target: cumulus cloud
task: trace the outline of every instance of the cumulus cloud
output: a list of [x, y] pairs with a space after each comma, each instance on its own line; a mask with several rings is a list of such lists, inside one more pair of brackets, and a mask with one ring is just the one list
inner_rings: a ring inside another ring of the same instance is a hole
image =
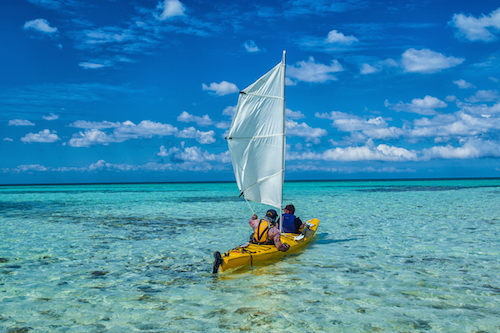
[[495, 90], [478, 90], [474, 95], [466, 99], [468, 101], [473, 103], [482, 102], [489, 102], [496, 101], [500, 99], [500, 97], [497, 91]]
[[185, 122], [195, 122], [197, 125], [202, 126], [208, 126], [213, 124], [214, 123], [211, 119], [207, 114], [202, 116], [203, 117], [192, 115], [185, 111], [183, 111], [177, 118], [178, 121]]
[[13, 142], [14, 140], [12, 138], [6, 137], [2, 139], [4, 140], [2, 141]]
[[294, 79], [299, 81], [319, 83], [325, 82], [337, 79], [333, 74], [344, 70], [341, 64], [337, 60], [333, 60], [330, 65], [320, 64], [322, 63], [316, 63], [313, 57], [309, 57], [308, 61], [300, 61], [293, 65], [289, 65], [287, 69], [287, 74], [289, 78]]
[[380, 72], [386, 68], [397, 67], [400, 65], [394, 60], [389, 58], [384, 60], [378, 61], [372, 64], [365, 63], [361, 64], [360, 69], [360, 74], [365, 75], [372, 74]]
[[346, 45], [350, 45], [354, 43], [358, 42], [358, 40], [355, 36], [349, 35], [351, 36], [345, 35], [343, 33], [336, 30], [331, 30], [328, 34], [326, 41], [328, 43], [334, 43]]
[[119, 122], [99, 121], [97, 122], [82, 120], [77, 120], [69, 125], [69, 126], [78, 128], [89, 129], [102, 129], [119, 127], [122, 124]]
[[107, 145], [113, 142], [118, 142], [114, 137], [110, 136], [103, 132], [98, 129], [89, 129], [74, 135], [69, 141], [68, 144], [73, 147], [87, 147], [98, 144]]
[[222, 112], [223, 115], [231, 116], [231, 117], [235, 114], [236, 108], [236, 106], [227, 106]]
[[498, 142], [475, 139], [467, 139], [461, 146], [456, 147], [449, 144], [444, 146], [436, 146], [422, 150], [422, 159], [469, 159], [485, 157], [500, 157], [500, 146]]
[[[182, 138], [192, 138], [203, 144], [209, 144], [215, 142], [214, 131], [203, 132], [191, 127], [181, 130], [169, 124], [144, 120], [137, 124], [130, 121], [120, 122], [110, 122], [108, 121], [94, 122], [80, 120], [73, 123], [69, 126], [86, 129], [73, 135], [68, 144], [73, 147], [87, 147], [98, 144], [105, 145], [112, 143], [117, 143], [132, 139], [149, 138], [156, 136], [162, 137], [171, 135]], [[112, 129], [112, 132], [102, 131], [107, 129]]]
[[362, 63], [360, 70], [360, 74], [366, 75], [367, 74], [371, 74], [379, 72], [380, 70], [379, 68], [375, 68], [375, 67], [369, 64], [365, 63], [363, 65]]
[[78, 65], [83, 68], [86, 69], [98, 69], [106, 67], [108, 67], [112, 64], [108, 62], [96, 63], [98, 62], [80, 62]]
[[300, 123], [296, 122], [292, 120], [286, 120], [286, 130], [287, 136], [296, 136], [301, 137], [318, 142], [320, 137], [325, 136], [328, 134], [326, 130], [319, 128], [313, 128], [304, 122]]
[[204, 144], [210, 144], [215, 142], [215, 137], [214, 139], [215, 132], [212, 130], [205, 132], [197, 130], [193, 127], [189, 127], [184, 129], [176, 134], [177, 137], [184, 138], [191, 138], [196, 139], [199, 143]]
[[51, 27], [49, 23], [46, 19], [40, 18], [29, 21], [25, 22], [25, 23], [23, 27], [24, 30], [32, 30], [36, 31], [40, 33], [49, 34], [53, 34], [57, 32], [59, 30], [55, 27]]
[[400, 102], [396, 104], [390, 104], [386, 99], [385, 106], [391, 108], [396, 111], [401, 111], [420, 114], [423, 115], [432, 115], [436, 113], [435, 109], [448, 107], [444, 101], [439, 100], [438, 98], [427, 95], [422, 99], [416, 98], [412, 99], [411, 103], [406, 103]]
[[452, 82], [459, 87], [461, 89], [473, 88], [475, 86], [470, 83], [466, 81], [463, 79], [458, 79], [460, 80], [456, 80]]
[[[160, 150], [157, 154], [157, 156], [164, 157], [166, 157], [170, 155], [174, 152], [178, 150], [177, 148], [173, 147], [167, 150], [164, 145], [162, 145], [160, 146]], [[172, 149], [175, 149], [173, 152]]]
[[260, 49], [253, 40], [248, 40], [244, 42], [243, 46], [247, 52], [251, 53], [255, 53], [260, 51]]
[[203, 163], [212, 162], [227, 163], [232, 162], [228, 150], [222, 153], [214, 154], [207, 151], [203, 150], [199, 147], [194, 146], [190, 147], [186, 147], [184, 142], [181, 142], [180, 147], [170, 147], [168, 150], [164, 145], [160, 146], [160, 152], [156, 154], [161, 157], [170, 157], [172, 161], [181, 162], [186, 162]]
[[425, 73], [434, 73], [449, 68], [454, 67], [460, 64], [465, 60], [464, 58], [448, 57], [440, 53], [427, 49], [416, 50], [416, 49], [411, 48], [402, 53], [402, 63], [403, 67], [406, 72]]
[[349, 162], [374, 160], [381, 161], [413, 161], [417, 160], [417, 153], [404, 148], [382, 144], [375, 146], [370, 140], [366, 145], [362, 146], [340, 148], [342, 147], [332, 148], [320, 153], [310, 152], [290, 153], [288, 158], [291, 160], [314, 160], [337, 161]]
[[43, 119], [49, 121], [56, 120], [60, 117], [57, 114], [51, 113], [48, 115], [46, 115], [42, 116]]
[[204, 84], [203, 82], [202, 87], [203, 91], [208, 91], [214, 93], [219, 96], [221, 96], [233, 93], [239, 92], [239, 90], [237, 86], [233, 83], [231, 83], [226, 81], [222, 81], [219, 83], [213, 82], [208, 85]]
[[9, 120], [8, 125], [11, 126], [33, 126], [36, 125], [32, 122], [28, 120], [22, 119], [11, 119], [13, 120]]
[[380, 116], [376, 117], [362, 118], [358, 116], [337, 111], [333, 111], [329, 113], [316, 113], [315, 116], [321, 119], [328, 119], [332, 120], [332, 126], [344, 132], [355, 133], [357, 138], [364, 141], [368, 138], [377, 139], [397, 138], [403, 134], [403, 130], [392, 126], [389, 126], [385, 120]]
[[21, 138], [21, 141], [25, 143], [31, 143], [35, 142], [42, 143], [52, 143], [57, 141], [60, 140], [60, 139], [56, 133], [56, 131], [50, 131], [49, 129], [45, 129], [37, 133], [29, 133], [25, 135], [25, 136]]
[[286, 108], [285, 114], [286, 112], [286, 117], [289, 119], [300, 119], [305, 118], [305, 115], [300, 111], [294, 111], [288, 108]]
[[470, 41], [478, 41], [489, 42], [497, 40], [496, 34], [500, 33], [500, 7], [489, 14], [477, 18], [471, 15], [469, 16], [462, 14], [454, 14], [450, 24], [457, 29], [456, 36], [460, 38], [464, 38]]
[[173, 17], [180, 16], [184, 16], [185, 14], [185, 8], [183, 4], [178, 0], [164, 0], [158, 4], [157, 9], [162, 13], [156, 16], [158, 20], [163, 21]]
[[34, 171], [43, 172], [48, 170], [45, 166], [38, 164], [28, 164], [24, 165], [20, 165], [12, 169], [12, 172], [17, 173]]

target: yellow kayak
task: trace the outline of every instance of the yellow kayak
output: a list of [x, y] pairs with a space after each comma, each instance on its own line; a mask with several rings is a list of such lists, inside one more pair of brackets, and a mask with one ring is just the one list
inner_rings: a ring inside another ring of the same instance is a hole
[[304, 248], [313, 239], [319, 224], [319, 220], [315, 218], [308, 221], [308, 225], [301, 234], [285, 233], [281, 235], [281, 241], [290, 245], [289, 251], [284, 252], [278, 251], [274, 245], [262, 245], [247, 243], [237, 247], [222, 254], [218, 251], [214, 253], [215, 260], [213, 268], [213, 273], [222, 272], [248, 266], [262, 265], [271, 262], [276, 261], [285, 256], [292, 253], [296, 253]]

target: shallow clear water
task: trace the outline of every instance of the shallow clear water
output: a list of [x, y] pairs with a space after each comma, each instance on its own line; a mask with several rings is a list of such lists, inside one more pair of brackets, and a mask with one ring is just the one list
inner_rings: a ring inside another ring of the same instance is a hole
[[[358, 332], [457, 332], [500, 332], [500, 180], [449, 180], [443, 181], [303, 182], [285, 184], [285, 203], [293, 202], [301, 219], [319, 217], [318, 238], [305, 251], [274, 264], [220, 277], [210, 275], [213, 251], [229, 249], [246, 241], [251, 230], [247, 223], [251, 214], [246, 204], [239, 199], [236, 185], [231, 183], [189, 184], [14, 186], [0, 187], [0, 331], [31, 329], [38, 332], [175, 332], [196, 331], [309, 332], [313, 331]], [[253, 205], [261, 215], [265, 207]]]

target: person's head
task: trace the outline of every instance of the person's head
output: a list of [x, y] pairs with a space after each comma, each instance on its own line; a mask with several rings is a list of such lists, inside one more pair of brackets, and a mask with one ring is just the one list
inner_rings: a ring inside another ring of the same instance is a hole
[[266, 217], [268, 217], [274, 222], [276, 220], [277, 214], [276, 210], [272, 209], [271, 209], [266, 212]]
[[295, 208], [293, 204], [290, 204], [286, 206], [284, 210], [286, 211], [284, 212], [288, 211], [288, 213], [293, 214], [294, 214], [295, 210]]

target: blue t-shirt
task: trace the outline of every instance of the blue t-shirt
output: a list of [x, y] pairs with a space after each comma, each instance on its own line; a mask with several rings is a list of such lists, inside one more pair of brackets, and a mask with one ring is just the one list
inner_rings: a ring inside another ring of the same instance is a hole
[[302, 221], [293, 214], [286, 213], [282, 215], [283, 221], [283, 231], [281, 232], [288, 233], [299, 233], [299, 229], [302, 224]]

